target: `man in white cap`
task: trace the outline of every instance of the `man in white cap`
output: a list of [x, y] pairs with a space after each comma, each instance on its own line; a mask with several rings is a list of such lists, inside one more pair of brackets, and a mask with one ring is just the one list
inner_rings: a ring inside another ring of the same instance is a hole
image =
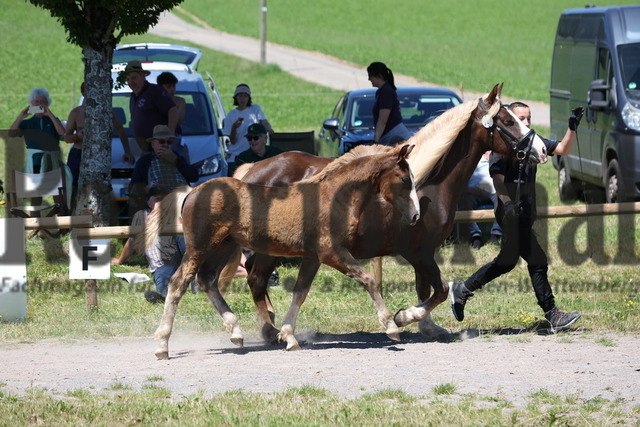
[[238, 85], [235, 89], [233, 98], [234, 103], [237, 107], [229, 112], [224, 120], [223, 129], [223, 134], [229, 136], [230, 140], [230, 146], [228, 147], [229, 157], [227, 161], [229, 165], [229, 175], [231, 177], [236, 167], [235, 160], [236, 156], [250, 148], [249, 143], [245, 136], [247, 133], [249, 126], [255, 123], [261, 123], [269, 134], [273, 136], [273, 130], [260, 106], [252, 103], [251, 91], [248, 85], [243, 83]]
[[140, 61], [134, 60], [128, 63], [124, 71], [128, 85], [131, 89], [130, 108], [133, 134], [142, 151], [148, 151], [147, 139], [152, 136], [154, 127], [158, 125], [166, 125], [171, 132], [175, 133], [178, 121], [178, 110], [173, 100], [161, 86], [150, 83], [145, 79], [151, 72], [144, 70]]

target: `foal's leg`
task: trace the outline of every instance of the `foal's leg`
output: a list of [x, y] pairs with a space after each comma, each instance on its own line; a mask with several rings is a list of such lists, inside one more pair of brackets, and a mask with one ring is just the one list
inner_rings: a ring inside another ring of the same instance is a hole
[[394, 321], [393, 315], [385, 304], [380, 291], [380, 287], [376, 286], [376, 281], [373, 276], [361, 267], [357, 261], [346, 251], [341, 254], [336, 254], [329, 259], [323, 259], [322, 262], [336, 269], [346, 275], [356, 280], [369, 292], [378, 313], [378, 319], [386, 331], [387, 336], [393, 340], [399, 341], [399, 337], [400, 331], [397, 324]]
[[[437, 264], [434, 259], [433, 252], [430, 252], [431, 255], [422, 253], [404, 255], [407, 260], [414, 266], [416, 278], [416, 290], [418, 297], [418, 305], [398, 311], [394, 317], [395, 322], [400, 326], [405, 326], [414, 322], [419, 321], [419, 328], [422, 333], [428, 336], [435, 338], [445, 336], [449, 334], [447, 330], [439, 326], [432, 320], [431, 313], [432, 310], [447, 299], [448, 291], [448, 285], [443, 277]], [[434, 294], [431, 298], [431, 285], [433, 285]]]
[[225, 328], [230, 334], [230, 340], [239, 347], [243, 347], [243, 336], [240, 328], [238, 319], [231, 309], [222, 295], [219, 288], [219, 272], [223, 269], [225, 265], [229, 265], [229, 258], [234, 256], [236, 252], [234, 247], [227, 249], [223, 252], [219, 252], [214, 256], [209, 258], [203, 265], [198, 273], [198, 278], [206, 284], [206, 293], [211, 303], [221, 316], [223, 320], [223, 324]]
[[291, 305], [286, 315], [280, 332], [278, 335], [278, 340], [286, 343], [286, 350], [300, 350], [299, 344], [294, 335], [296, 321], [300, 308], [307, 296], [311, 285], [316, 274], [320, 266], [320, 262], [310, 259], [303, 259], [301, 263], [297, 280], [293, 292]]
[[268, 295], [268, 281], [276, 265], [277, 258], [263, 254], [255, 253], [249, 271], [249, 275], [247, 281], [250, 288], [255, 306], [257, 311], [258, 325], [263, 339], [267, 342], [276, 342], [279, 331], [274, 325], [275, 313]]
[[180, 266], [170, 279], [167, 296], [165, 300], [164, 309], [160, 324], [155, 333], [155, 337], [160, 340], [159, 347], [155, 350], [155, 354], [158, 359], [168, 359], [168, 341], [172, 332], [172, 328], [178, 305], [188, 286], [195, 276], [198, 267], [196, 259], [185, 255]]

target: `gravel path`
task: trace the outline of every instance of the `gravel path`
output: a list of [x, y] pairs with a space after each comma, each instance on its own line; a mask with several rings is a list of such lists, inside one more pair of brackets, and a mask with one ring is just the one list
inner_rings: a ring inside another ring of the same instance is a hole
[[279, 392], [291, 387], [310, 385], [324, 388], [344, 398], [354, 398], [366, 393], [389, 388], [400, 389], [417, 396], [428, 396], [436, 385], [451, 383], [456, 386], [456, 393], [503, 398], [515, 403], [523, 403], [528, 395], [541, 389], [564, 395], [577, 395], [584, 399], [599, 396], [607, 399], [624, 398], [629, 405], [640, 405], [640, 336], [608, 336], [614, 346], [606, 346], [595, 342], [601, 337], [590, 333], [572, 332], [557, 335], [513, 334], [479, 336], [478, 330], [460, 331], [456, 340], [448, 343], [429, 341], [418, 333], [404, 332], [400, 343], [391, 342], [381, 333], [357, 333], [332, 335], [300, 334], [303, 351], [287, 352], [280, 347], [265, 345], [255, 336], [245, 338], [245, 348], [234, 347], [225, 334], [191, 335], [177, 331], [170, 342], [170, 361], [157, 361], [153, 353], [156, 343], [153, 339], [122, 339], [70, 343], [50, 340], [27, 343], [5, 343], [0, 346], [2, 391], [22, 394], [31, 387], [45, 388], [62, 393], [68, 390], [85, 389], [100, 392], [119, 382], [140, 390], [150, 377], [162, 377], [156, 384], [171, 389], [174, 399], [203, 390], [208, 397], [224, 391], [242, 389], [253, 392]]

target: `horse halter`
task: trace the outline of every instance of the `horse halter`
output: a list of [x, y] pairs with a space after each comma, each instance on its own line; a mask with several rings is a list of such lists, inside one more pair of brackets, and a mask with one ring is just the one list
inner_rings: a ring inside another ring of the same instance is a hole
[[484, 127], [488, 129], [491, 142], [491, 151], [493, 151], [493, 133], [496, 129], [504, 141], [511, 144], [512, 150], [515, 154], [515, 158], [521, 161], [528, 157], [532, 148], [535, 132], [532, 128], [520, 138], [515, 137], [512, 133], [503, 127], [497, 124], [493, 117], [489, 116], [488, 111], [481, 97], [479, 100], [479, 105], [484, 115], [482, 118], [482, 123]]

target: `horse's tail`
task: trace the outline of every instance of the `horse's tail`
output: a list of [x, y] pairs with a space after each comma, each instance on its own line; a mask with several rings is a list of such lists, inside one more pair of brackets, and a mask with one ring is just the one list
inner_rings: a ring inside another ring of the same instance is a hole
[[238, 166], [233, 175], [233, 178], [240, 180], [244, 177], [249, 170], [253, 167], [254, 163], [245, 163], [239, 166]]
[[234, 249], [234, 251], [226, 265], [222, 268], [218, 281], [218, 288], [221, 294], [224, 294], [228, 291], [230, 283], [235, 276], [239, 265], [240, 265], [242, 252], [239, 246]]
[[168, 224], [176, 225], [180, 223], [182, 207], [184, 200], [193, 188], [185, 185], [186, 186], [177, 187], [174, 191], [167, 195], [158, 203], [154, 207], [147, 217], [141, 237], [135, 239], [135, 244], [134, 248], [139, 252], [144, 252], [145, 248], [151, 248], [159, 234], [163, 225]]

